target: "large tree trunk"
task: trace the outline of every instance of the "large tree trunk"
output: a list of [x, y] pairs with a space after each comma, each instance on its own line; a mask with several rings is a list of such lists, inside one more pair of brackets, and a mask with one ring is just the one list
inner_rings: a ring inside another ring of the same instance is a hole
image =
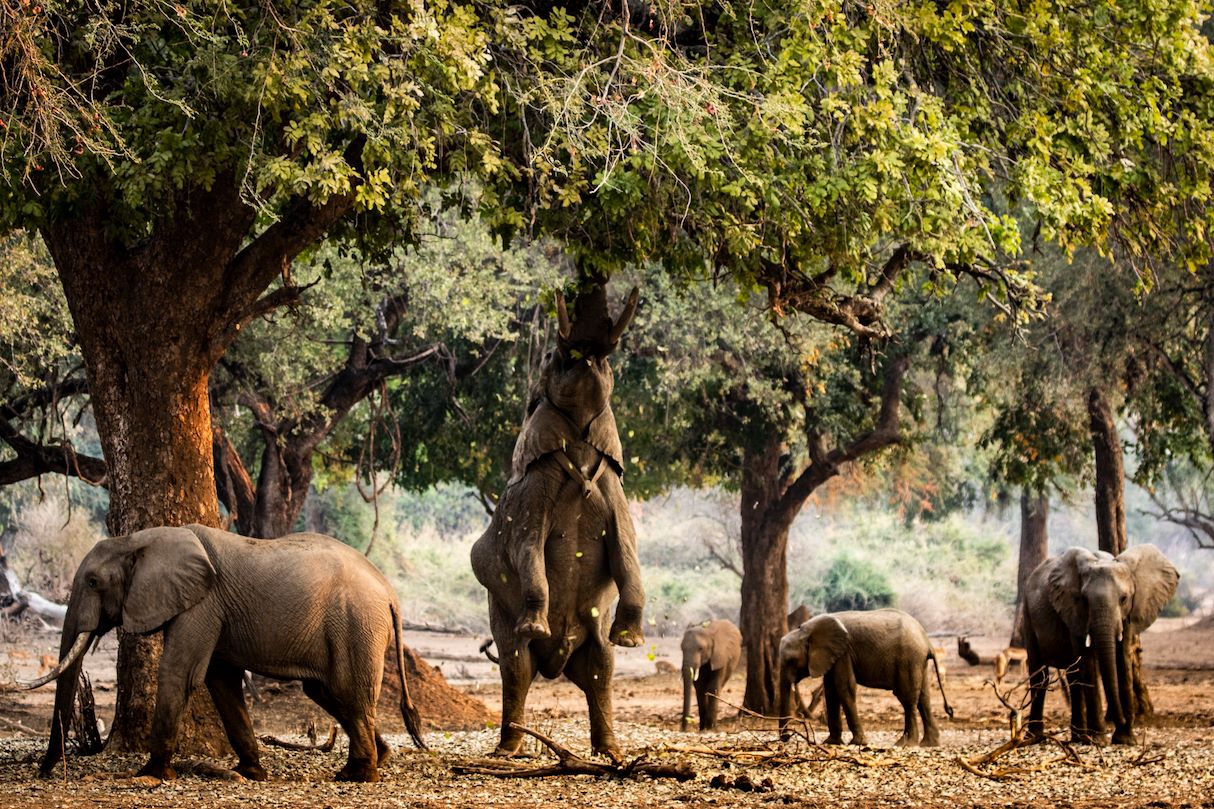
[[1112, 409], [1104, 392], [1099, 388], [1092, 388], [1088, 398], [1088, 409], [1095, 460], [1095, 501], [1099, 548], [1116, 556], [1126, 549], [1123, 452]]
[[1026, 486], [1021, 492], [1020, 509], [1021, 518], [1015, 618], [1009, 646], [1024, 647], [1023, 616], [1021, 609], [1025, 584], [1029, 576], [1048, 556], [1048, 532], [1049, 498], [1044, 492], [1035, 492]]
[[780, 639], [787, 633], [788, 589], [786, 570], [788, 537], [791, 520], [786, 521], [774, 512], [773, 506], [780, 497], [780, 461], [785, 445], [775, 437], [764, 446], [745, 450], [741, 498], [741, 539], [743, 564], [740, 627], [745, 642], [747, 673], [743, 707], [764, 715], [774, 716], [779, 707], [779, 670], [778, 651]]
[[[43, 234], [59, 272], [86, 367], [92, 407], [107, 465], [110, 502], [106, 525], [113, 536], [159, 525], [220, 524], [212, 465], [208, 377], [215, 358], [216, 319], [214, 286], [221, 286], [225, 255], [215, 252], [224, 239], [200, 226], [188, 237], [189, 228], [166, 226], [163, 240], [154, 237], [133, 249], [114, 240], [102, 205], [84, 209], [77, 218], [44, 229]], [[120, 633], [116, 714], [109, 745], [119, 751], [146, 751], [155, 697], [157, 665], [161, 649], [161, 636], [144, 637]], [[204, 690], [195, 694], [181, 728], [181, 749], [210, 753], [226, 749], [226, 741], [208, 694]], [[243, 227], [240, 234], [229, 234], [229, 255], [239, 248]], [[195, 200], [201, 210], [215, 197]]]
[[[1088, 408], [1095, 460], [1095, 504], [1099, 549], [1115, 555], [1122, 553], [1127, 548], [1124, 496], [1124, 467], [1122, 446], [1117, 430], [1113, 410], [1103, 390], [1095, 386], [1089, 393]], [[1142, 651], [1139, 637], [1126, 637], [1126, 644], [1129, 667], [1128, 676], [1132, 686], [1129, 696], [1130, 713], [1136, 719], [1153, 715], [1153, 704], [1142, 670]]]

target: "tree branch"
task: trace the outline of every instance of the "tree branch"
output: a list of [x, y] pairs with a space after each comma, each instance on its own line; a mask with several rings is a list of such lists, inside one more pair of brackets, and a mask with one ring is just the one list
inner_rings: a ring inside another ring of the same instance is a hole
[[822, 434], [814, 429], [809, 432], [808, 439], [811, 462], [782, 493], [770, 512], [773, 520], [791, 522], [811, 494], [826, 481], [838, 474], [841, 465], [900, 442], [902, 438], [899, 415], [904, 376], [911, 358], [907, 355], [892, 360], [887, 363], [878, 417], [872, 429], [857, 437], [848, 444], [826, 451]]
[[[222, 311], [216, 313], [217, 332], [212, 333], [209, 346], [213, 362], [218, 359], [235, 338], [241, 325], [253, 317], [262, 293], [277, 276], [288, 277], [290, 265], [295, 258], [337, 224], [354, 205], [353, 187], [347, 194], [331, 196], [318, 205], [306, 197], [299, 197], [289, 204], [279, 220], [267, 228], [242, 249], [229, 263], [224, 273], [225, 294], [221, 301]], [[361, 168], [361, 157], [366, 138], [360, 134], [347, 146], [344, 156], [347, 164]]]
[[22, 436], [7, 419], [0, 419], [0, 439], [10, 446], [17, 455], [16, 459], [0, 463], [0, 485], [6, 485], [50, 473], [54, 473], [77, 477], [88, 484], [103, 487], [107, 486], [107, 468], [104, 460], [90, 456], [80, 454], [66, 441], [60, 446], [40, 445]]
[[219, 499], [235, 522], [236, 526], [228, 526], [229, 530], [250, 535], [255, 528], [254, 524], [256, 503], [256, 491], [250, 476], [242, 460], [223, 429], [217, 425], [213, 425], [213, 464]]

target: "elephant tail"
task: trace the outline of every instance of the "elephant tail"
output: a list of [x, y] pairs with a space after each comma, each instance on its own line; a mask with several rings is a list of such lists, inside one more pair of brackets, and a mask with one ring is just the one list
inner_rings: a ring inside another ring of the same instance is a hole
[[932, 663], [935, 670], [938, 684], [942, 697], [945, 711], [950, 719], [954, 719], [954, 710], [949, 704], [944, 686], [939, 662], [934, 651], [929, 648], [928, 658]]
[[404, 659], [404, 645], [402, 636], [403, 630], [398, 605], [392, 604], [391, 609], [398, 669], [400, 678], [401, 698], [400, 708], [406, 728], [416, 747], [423, 750], [428, 748], [422, 736], [420, 716], [410, 697]]

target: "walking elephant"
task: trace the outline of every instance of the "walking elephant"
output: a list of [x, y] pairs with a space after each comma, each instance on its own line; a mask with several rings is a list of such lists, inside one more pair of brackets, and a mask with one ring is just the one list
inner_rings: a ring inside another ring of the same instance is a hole
[[[537, 672], [550, 679], [565, 673], [587, 696], [592, 746], [597, 753], [618, 753], [612, 725], [611, 681], [615, 662], [611, 645], [637, 646], [644, 640], [641, 622], [644, 599], [634, 530], [622, 484], [623, 454], [610, 402], [614, 382], [608, 358], [634, 313], [639, 293], [633, 289], [617, 320], [609, 314], [604, 286], [595, 284], [577, 296], [571, 322], [562, 297], [557, 296], [558, 329], [556, 349], [546, 357], [512, 456], [512, 473], [488, 528], [472, 547], [471, 560], [475, 576], [488, 591], [491, 630], [499, 651], [504, 704], [498, 755], [517, 753], [524, 735], [511, 725], [521, 722], [530, 683]], [[619, 602], [609, 629], [608, 610], [618, 592]]]
[[722, 618], [687, 628], [681, 643], [683, 659], [682, 665], [683, 703], [681, 719], [681, 731], [687, 732], [690, 719], [690, 702], [693, 683], [695, 688], [700, 730], [705, 731], [715, 728], [719, 695], [740, 661], [742, 640], [740, 631], [733, 622]]
[[299, 533], [272, 540], [257, 540], [197, 525], [160, 527], [99, 541], [84, 558], [75, 574], [62, 633], [60, 662], [50, 673], [26, 686], [32, 688], [59, 678], [49, 744], [39, 770], [46, 777], [61, 758], [64, 736], [71, 719], [77, 679], [88, 643], [118, 626], [136, 634], [164, 630], [150, 745], [152, 755], [139, 773], [167, 780], [175, 776], [172, 764], [181, 714], [192, 689], [205, 682], [238, 760], [235, 770], [248, 779], [266, 780], [242, 688], [244, 670], [279, 679], [302, 680], [304, 692], [338, 720], [351, 740], [347, 763], [336, 775], [339, 780], [376, 781], [377, 767], [392, 752], [374, 725], [387, 648], [394, 643], [401, 674], [401, 712], [416, 746], [424, 748], [419, 720], [405, 681], [399, 605], [396, 594], [382, 574], [359, 552], [330, 537]]
[[[923, 724], [922, 745], [929, 746], [939, 745], [939, 731], [931, 713], [927, 663], [936, 659], [926, 632], [918, 621], [902, 611], [888, 608], [870, 611], [851, 611], [818, 615], [782, 637], [779, 650], [780, 672], [780, 732], [783, 739], [789, 738], [786, 729], [794, 685], [807, 676], [822, 676], [826, 704], [828, 731], [827, 744], [842, 744], [840, 709], [845, 714], [854, 745], [867, 744], [856, 707], [857, 685], [893, 691], [904, 710], [904, 731], [895, 743], [900, 747], [920, 742], [915, 715], [916, 707]], [[937, 670], [937, 679], [948, 716], [953, 715]]]
[[1028, 726], [1029, 734], [1042, 734], [1048, 666], [1065, 672], [1070, 695], [1072, 739], [1077, 742], [1102, 743], [1106, 728], [1095, 683], [1098, 672], [1108, 704], [1107, 717], [1114, 723], [1113, 744], [1133, 743], [1133, 720], [1130, 652], [1139, 634], [1153, 623], [1176, 590], [1180, 573], [1155, 546], [1144, 544], [1131, 547], [1118, 556], [1077, 547], [1045, 560], [1029, 575], [1024, 594], [1024, 634], [1032, 697]]

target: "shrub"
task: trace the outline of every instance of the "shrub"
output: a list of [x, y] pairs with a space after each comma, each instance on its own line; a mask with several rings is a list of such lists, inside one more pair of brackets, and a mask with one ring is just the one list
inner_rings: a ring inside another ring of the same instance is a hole
[[874, 566], [867, 562], [856, 559], [846, 552], [833, 559], [815, 595], [814, 601], [822, 606], [825, 612], [834, 612], [848, 610], [865, 610], [891, 606], [894, 602], [894, 592], [887, 578]]

